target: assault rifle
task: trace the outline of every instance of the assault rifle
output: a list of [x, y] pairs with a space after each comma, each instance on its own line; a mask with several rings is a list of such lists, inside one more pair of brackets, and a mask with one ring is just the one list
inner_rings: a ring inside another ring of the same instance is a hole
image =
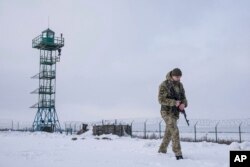
[[187, 116], [185, 110], [181, 110], [183, 111], [179, 111], [184, 114], [184, 117], [189, 127], [189, 119], [188, 121]]
[[[185, 115], [184, 116], [184, 117], [186, 121], [188, 126], [189, 126], [189, 119], [188, 121], [186, 113], [184, 109], [181, 111], [179, 108], [179, 106], [175, 107], [177, 106], [174, 106], [174, 111], [176, 112], [180, 112]], [[172, 93], [174, 97], [175, 100], [181, 101], [181, 98], [178, 96], [177, 95], [175, 91], [174, 92], [174, 88], [172, 88]]]
[[188, 126], [189, 126], [189, 119], [188, 121], [187, 116], [185, 110], [180, 110], [178, 107], [174, 106], [175, 111], [174, 109], [175, 113], [176, 111], [181, 113], [184, 114], [184, 117]]

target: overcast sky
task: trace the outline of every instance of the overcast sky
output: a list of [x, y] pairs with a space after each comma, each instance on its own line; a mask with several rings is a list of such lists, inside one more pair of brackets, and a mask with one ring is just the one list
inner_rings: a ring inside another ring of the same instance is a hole
[[73, 120], [86, 121], [120, 118], [151, 118], [160, 117], [160, 106], [157, 98], [159, 85], [164, 80], [166, 73], [178, 66], [183, 72], [182, 80], [190, 106], [186, 109], [189, 119], [199, 118], [220, 119], [250, 118], [250, 64], [250, 0], [244, 0], [155, 0], [76, 0], [72, 1], [60, 0], [46, 0], [40, 1], [26, 0], [22, 1], [16, 0], [0, 0], [0, 31], [1, 35], [0, 46], [0, 119], [8, 119], [33, 121], [37, 110], [28, 108], [37, 102], [39, 96], [29, 93], [38, 87], [38, 80], [29, 79], [39, 71], [39, 51], [31, 47], [32, 39], [41, 34], [42, 31], [48, 28], [48, 15], [50, 19], [49, 28], [55, 31], [57, 36], [63, 33], [65, 40], [65, 46], [62, 50], [61, 62], [57, 63], [57, 81], [56, 110], [61, 121]]

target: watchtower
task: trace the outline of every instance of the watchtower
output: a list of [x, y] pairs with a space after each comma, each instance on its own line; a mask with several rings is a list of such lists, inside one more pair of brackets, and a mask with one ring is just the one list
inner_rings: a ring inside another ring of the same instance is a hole
[[64, 45], [64, 39], [61, 33], [61, 37], [56, 37], [54, 32], [48, 28], [47, 30], [43, 31], [41, 35], [38, 36], [32, 40], [32, 48], [37, 48], [40, 52], [40, 62], [39, 73], [32, 77], [34, 79], [39, 79], [39, 87], [31, 93], [34, 94], [38, 94], [38, 102], [30, 108], [36, 108], [37, 112], [35, 118], [33, 122], [33, 129], [36, 131], [46, 131], [48, 132], [61, 131], [59, 120], [56, 111], [55, 103], [56, 97], [56, 63], [60, 61], [61, 49]]

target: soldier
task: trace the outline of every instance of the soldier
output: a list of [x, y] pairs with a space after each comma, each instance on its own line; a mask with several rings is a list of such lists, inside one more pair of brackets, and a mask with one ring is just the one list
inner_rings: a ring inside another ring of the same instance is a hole
[[[175, 68], [167, 74], [165, 82], [164, 80], [159, 87], [159, 91], [158, 98], [159, 102], [161, 105], [161, 115], [163, 119], [166, 124], [166, 128], [164, 136], [158, 152], [161, 153], [166, 153], [170, 140], [172, 140], [172, 149], [175, 154], [177, 160], [182, 159], [183, 159], [182, 155], [180, 142], [179, 131], [177, 125], [177, 121], [179, 118], [179, 112], [183, 111], [186, 106], [187, 108], [187, 100], [185, 95], [185, 91], [183, 87], [183, 85], [180, 81], [182, 74], [181, 70], [179, 68]], [[176, 95], [181, 98], [176, 99]]]

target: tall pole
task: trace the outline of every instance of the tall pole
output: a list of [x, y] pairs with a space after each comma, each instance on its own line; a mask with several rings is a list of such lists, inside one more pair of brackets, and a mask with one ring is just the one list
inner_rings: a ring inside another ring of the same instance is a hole
[[217, 134], [217, 132], [218, 134], [217, 129], [219, 122], [218, 122], [215, 127], [215, 132], [216, 142], [218, 142], [218, 138]]
[[239, 125], [239, 142], [241, 143], [242, 142], [241, 133], [241, 129], [242, 121]]
[[147, 119], [144, 123], [144, 139], [148, 138], [147, 137], [146, 134], [147, 136], [146, 131], [147, 130], [146, 127]]
[[196, 138], [196, 126], [198, 122], [196, 122], [194, 126], [194, 130], [195, 138], [195, 143], [197, 141]]

